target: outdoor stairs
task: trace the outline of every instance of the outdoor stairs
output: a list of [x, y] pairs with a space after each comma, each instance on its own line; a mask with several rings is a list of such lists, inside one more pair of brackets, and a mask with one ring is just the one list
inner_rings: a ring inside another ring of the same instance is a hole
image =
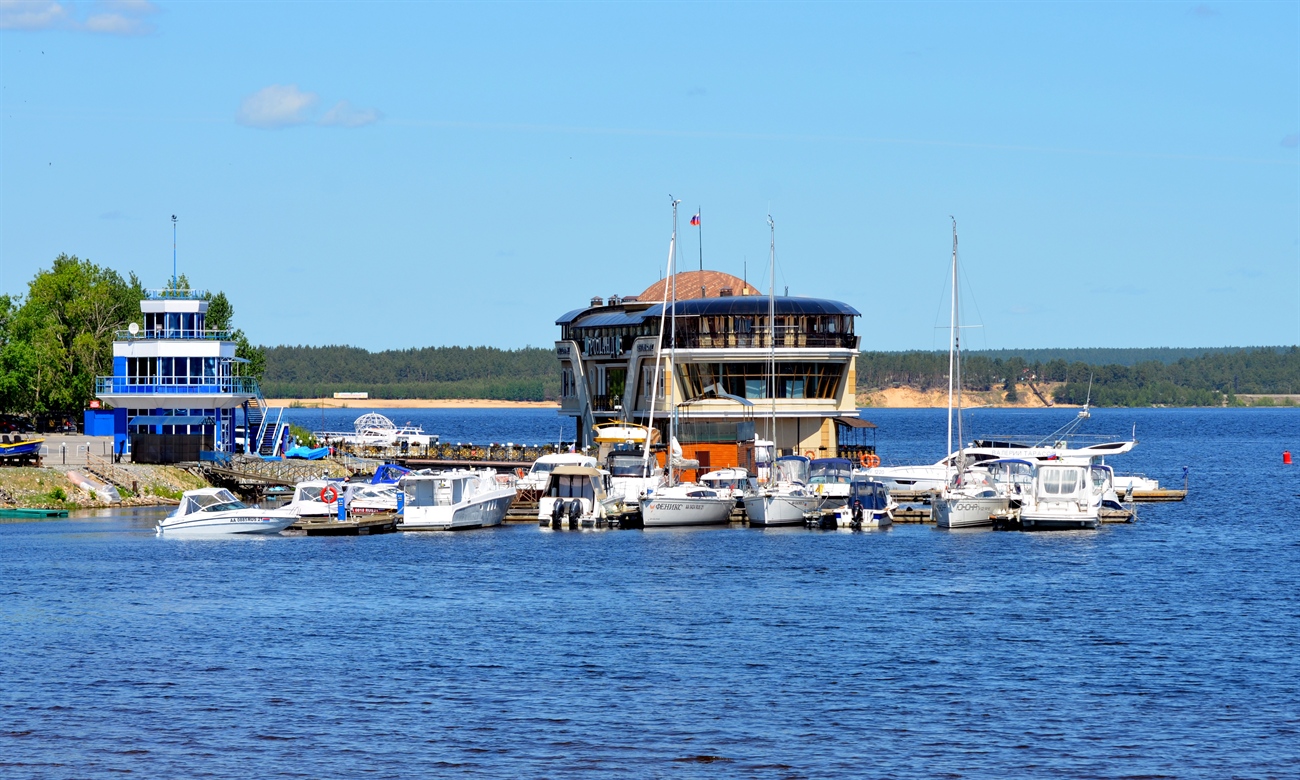
[[281, 456], [280, 446], [284, 439], [284, 432], [288, 427], [289, 423], [283, 419], [283, 408], [274, 408], [268, 407], [259, 387], [255, 396], [247, 402], [248, 437], [257, 454], [265, 456]]

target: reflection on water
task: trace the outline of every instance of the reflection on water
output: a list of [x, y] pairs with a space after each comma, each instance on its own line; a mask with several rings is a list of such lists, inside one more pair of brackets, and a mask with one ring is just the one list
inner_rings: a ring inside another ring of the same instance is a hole
[[[1143, 506], [1139, 523], [1084, 532], [941, 532], [929, 526], [899, 525], [882, 534], [738, 527], [547, 534], [531, 523], [468, 532], [172, 543], [151, 530], [166, 508], [87, 513], [61, 521], [0, 525], [0, 774], [6, 777], [193, 776], [534, 776], [977, 777], [1287, 776], [1297, 768], [1300, 607], [1299, 472], [1280, 465], [1281, 446], [1300, 430], [1293, 410], [1113, 412], [1118, 427], [1137, 421], [1141, 446], [1111, 465], [1173, 481], [1190, 465], [1192, 496], [1183, 504]], [[881, 453], [922, 461], [942, 447], [942, 412], [886, 410], [869, 415], [881, 426]], [[1050, 430], [1058, 411], [1025, 418]]]

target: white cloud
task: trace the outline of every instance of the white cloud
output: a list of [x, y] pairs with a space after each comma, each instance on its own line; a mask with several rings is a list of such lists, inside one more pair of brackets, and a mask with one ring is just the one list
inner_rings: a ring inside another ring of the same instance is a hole
[[27, 30], [63, 30], [115, 35], [138, 35], [152, 32], [153, 26], [144, 19], [158, 11], [157, 7], [147, 0], [109, 0], [92, 4], [88, 15], [81, 17], [76, 6], [47, 0], [0, 0], [0, 29]]
[[57, 2], [48, 2], [44, 0], [0, 0], [0, 29], [31, 30], [60, 29], [69, 25], [72, 20], [66, 8]]
[[349, 127], [348, 128], [364, 126], [378, 121], [382, 116], [377, 109], [359, 109], [352, 106], [348, 100], [341, 100], [335, 105], [320, 119], [319, 124], [325, 126]]
[[299, 90], [296, 85], [271, 85], [243, 99], [236, 118], [239, 123], [250, 127], [267, 128], [279, 128], [302, 124], [311, 120], [308, 114], [319, 98], [316, 94]]

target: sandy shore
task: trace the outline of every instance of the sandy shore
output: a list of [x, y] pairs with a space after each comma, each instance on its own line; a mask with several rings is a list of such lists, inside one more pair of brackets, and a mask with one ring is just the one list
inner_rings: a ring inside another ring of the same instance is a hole
[[314, 408], [387, 409], [399, 408], [442, 409], [492, 409], [521, 408], [558, 409], [559, 405], [553, 402], [507, 401], [477, 399], [330, 399], [268, 399], [267, 403], [271, 406]]
[[[947, 388], [920, 391], [912, 388], [901, 387], [857, 394], [857, 405], [862, 408], [947, 408]], [[1019, 399], [1015, 402], [1006, 402], [1004, 391], [998, 390], [983, 392], [966, 391], [963, 395], [963, 403], [966, 408], [982, 407], [1023, 408], [1045, 408], [1044, 404], [1025, 387], [1018, 387]], [[1039, 388], [1049, 397], [1053, 385], [1044, 385]], [[1068, 408], [1069, 404], [1055, 404], [1059, 407]]]

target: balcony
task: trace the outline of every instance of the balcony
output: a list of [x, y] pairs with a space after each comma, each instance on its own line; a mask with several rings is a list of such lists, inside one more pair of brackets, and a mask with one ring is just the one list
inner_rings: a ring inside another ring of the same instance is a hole
[[201, 330], [160, 328], [151, 331], [142, 329], [133, 335], [127, 330], [117, 330], [114, 335], [115, 341], [158, 340], [193, 340], [216, 341], [232, 341], [232, 331], [226, 330]]
[[[754, 331], [746, 333], [728, 333], [714, 334], [686, 332], [677, 334], [676, 345], [677, 349], [715, 348], [793, 348], [832, 348], [857, 350], [858, 337], [851, 333], [807, 333], [795, 328], [777, 328], [774, 341], [768, 331]], [[665, 340], [665, 347], [669, 344], [670, 338]]]
[[[176, 378], [109, 376], [96, 378], [95, 393], [100, 396], [225, 395], [243, 395], [254, 396], [258, 394], [258, 386], [254, 377], [180, 377]], [[164, 383], [165, 379], [176, 383]]]
[[145, 290], [146, 299], [151, 300], [203, 300], [208, 298], [208, 292], [205, 290], [191, 289], [187, 288], [184, 289], [170, 288], [152, 289]]

